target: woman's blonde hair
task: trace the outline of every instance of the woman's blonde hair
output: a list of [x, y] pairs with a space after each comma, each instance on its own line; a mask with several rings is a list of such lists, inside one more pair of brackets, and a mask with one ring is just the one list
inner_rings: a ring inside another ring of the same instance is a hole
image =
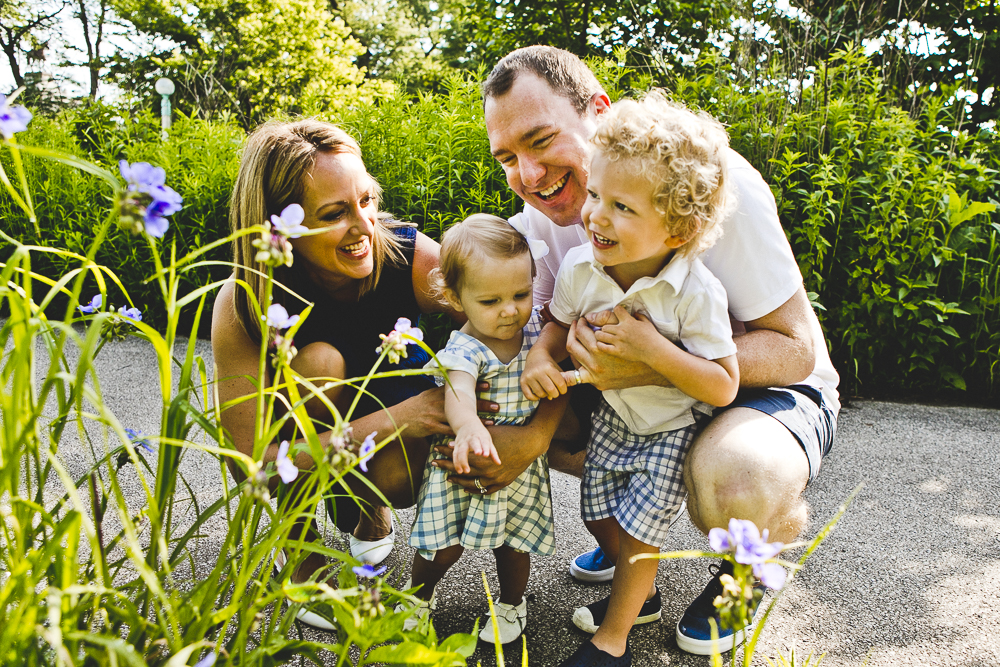
[[[444, 296], [446, 288], [458, 294], [466, 271], [471, 262], [484, 256], [499, 259], [515, 258], [530, 252], [527, 240], [504, 219], [493, 215], [478, 213], [470, 216], [461, 222], [450, 227], [443, 235], [440, 254], [440, 268], [432, 270], [428, 277], [431, 290], [440, 301], [447, 303]], [[531, 263], [531, 277], [535, 278], [536, 270], [533, 257]]]
[[[361, 157], [361, 149], [355, 140], [336, 125], [313, 119], [305, 119], [293, 122], [268, 121], [250, 134], [244, 148], [231, 200], [229, 220], [233, 232], [269, 222], [272, 214], [279, 214], [289, 204], [302, 202], [305, 178], [312, 169], [319, 153], [349, 153]], [[260, 303], [264, 296], [265, 266], [256, 261], [257, 249], [251, 245], [257, 235], [249, 234], [236, 239], [233, 245], [235, 276], [250, 286], [263, 311], [269, 304]], [[372, 239], [374, 266], [372, 273], [361, 281], [359, 297], [375, 287], [385, 263], [400, 261], [403, 255], [390, 223], [381, 214]], [[261, 328], [259, 320], [254, 316], [250, 298], [245, 290], [237, 289], [235, 299], [236, 317], [251, 339], [260, 340]], [[292, 269], [282, 266], [275, 268], [274, 275], [276, 282], [287, 284], [296, 272], [294, 263]], [[376, 206], [382, 189], [375, 183]]]
[[654, 206], [664, 217], [664, 223], [671, 234], [688, 240], [677, 252], [694, 256], [709, 248], [722, 234], [721, 222], [734, 206], [726, 171], [726, 154], [729, 142], [723, 125], [705, 112], [693, 112], [679, 104], [669, 102], [660, 91], [652, 90], [640, 100], [619, 101], [600, 117], [592, 140], [597, 152], [612, 161], [624, 161], [654, 185]]

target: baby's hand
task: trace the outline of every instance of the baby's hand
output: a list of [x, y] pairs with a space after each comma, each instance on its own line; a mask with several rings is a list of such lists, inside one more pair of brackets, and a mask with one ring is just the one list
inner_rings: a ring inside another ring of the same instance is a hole
[[467, 474], [472, 471], [468, 461], [469, 450], [476, 454], [491, 459], [498, 465], [502, 465], [499, 456], [488, 430], [479, 422], [459, 430], [454, 441], [454, 449], [452, 458], [457, 474]]
[[525, 396], [530, 400], [553, 399], [567, 392], [568, 385], [558, 365], [554, 362], [549, 354], [540, 351], [534, 355], [531, 350], [528, 355], [525, 367], [520, 380], [520, 386]]
[[618, 323], [603, 325], [600, 331], [594, 333], [600, 350], [629, 361], [643, 361], [647, 359], [651, 347], [663, 337], [644, 314], [638, 313], [634, 317], [621, 306], [616, 306], [613, 313]]

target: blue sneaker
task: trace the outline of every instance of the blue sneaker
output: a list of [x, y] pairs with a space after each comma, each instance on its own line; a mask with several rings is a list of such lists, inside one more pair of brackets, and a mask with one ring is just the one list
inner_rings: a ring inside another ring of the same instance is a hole
[[[744, 635], [749, 626], [736, 631], [719, 627], [719, 620], [714, 603], [715, 598], [722, 594], [723, 587], [720, 581], [721, 574], [732, 574], [733, 570], [731, 562], [724, 561], [720, 564], [709, 565], [709, 569], [713, 577], [703, 591], [690, 605], [676, 626], [676, 639], [678, 647], [685, 652], [698, 655], [712, 655], [713, 647], [709, 618], [715, 618], [719, 636], [716, 646], [719, 653], [727, 652], [743, 641]], [[751, 621], [759, 606], [759, 602], [751, 610]], [[759, 583], [755, 588], [763, 592], [766, 588]]]
[[591, 583], [598, 583], [609, 582], [614, 578], [615, 566], [605, 555], [599, 546], [592, 551], [579, 555], [570, 562], [570, 575], [580, 581]]

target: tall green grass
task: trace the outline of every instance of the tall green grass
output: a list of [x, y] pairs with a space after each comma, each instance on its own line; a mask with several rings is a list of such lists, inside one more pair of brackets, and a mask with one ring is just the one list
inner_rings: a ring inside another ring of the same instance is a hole
[[[0, 327], [0, 546], [0, 663], [7, 665], [113, 665], [178, 667], [212, 659], [218, 665], [275, 665], [297, 656], [324, 665], [323, 654], [336, 656], [337, 664], [431, 664], [446, 667], [462, 666], [475, 647], [476, 635], [458, 634], [439, 642], [433, 631], [403, 632], [406, 613], [387, 613], [394, 603], [410, 597], [388, 586], [382, 578], [361, 579], [351, 568], [357, 561], [322, 544], [290, 539], [293, 524], [309, 518], [338, 481], [355, 472], [357, 456], [327, 457], [304, 407], [305, 399], [285, 360], [275, 362], [275, 387], [255, 382], [255, 440], [251, 457], [236, 451], [220, 424], [219, 413], [230, 406], [213, 402], [214, 382], [192, 336], [184, 343], [178, 336], [196, 330], [205, 312], [206, 296], [218, 283], [188, 290], [182, 277], [189, 268], [203, 268], [202, 246], [183, 253], [176, 241], [191, 239], [182, 229], [162, 244], [146, 236], [118, 237], [112, 205], [121, 195], [120, 181], [112, 171], [86, 167], [92, 175], [45, 171], [93, 196], [85, 216], [72, 208], [87, 202], [71, 196], [38, 207], [42, 236], [51, 233], [52, 209], [92, 222], [81, 252], [25, 243], [0, 230], [7, 251], [0, 267], [0, 307], [6, 316]], [[160, 387], [159, 430], [140, 440], [104, 399], [95, 361], [110, 337], [136, 336], [156, 354], [156, 377], [136, 380]], [[261, 462], [264, 449], [292, 424], [317, 464], [294, 492], [272, 482], [276, 503], [269, 498], [268, 481], [276, 472]], [[134, 302], [130, 284], [145, 275], [165, 324], [161, 327], [124, 319], [107, 306], [111, 290]], [[203, 506], [182, 471], [181, 460], [194, 451], [215, 456], [219, 476], [212, 503]], [[293, 625], [298, 609], [315, 604], [338, 628], [322, 641], [305, 640]], [[336, 591], [323, 581], [291, 582], [292, 569], [311, 551], [333, 560]], [[222, 524], [222, 545], [203, 565], [195, 564], [195, 543], [213, 520]], [[110, 268], [94, 261], [108, 244], [145, 265]], [[91, 282], [104, 294], [103, 310], [83, 317], [76, 307]], [[68, 462], [66, 447], [74, 434], [93, 458]], [[266, 335], [260, 346], [260, 377], [270, 360]], [[38, 265], [63, 272], [56, 280], [39, 272]], [[35, 183], [43, 162], [27, 161]], [[288, 554], [288, 565], [277, 568], [277, 552]], [[30, 151], [5, 144], [8, 156]], [[22, 222], [22, 236], [35, 236], [32, 226]], [[189, 312], [190, 331], [180, 325], [183, 312]], [[76, 240], [71, 230], [59, 229], [63, 239]], [[243, 481], [233, 484], [226, 462]], [[182, 164], [193, 169], [196, 150]], [[219, 129], [205, 124], [198, 129], [210, 133]], [[268, 306], [254, 303], [259, 315]], [[277, 391], [286, 383], [287, 398]]]

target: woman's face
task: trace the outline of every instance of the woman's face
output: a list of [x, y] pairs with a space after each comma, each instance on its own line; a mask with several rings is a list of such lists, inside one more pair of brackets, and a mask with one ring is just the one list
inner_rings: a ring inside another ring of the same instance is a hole
[[312, 229], [325, 229], [323, 233], [291, 239], [296, 263], [302, 262], [312, 278], [324, 286], [336, 288], [350, 281], [366, 278], [374, 270], [371, 241], [377, 219], [377, 209], [375, 201], [375, 182], [368, 173], [360, 157], [352, 153], [320, 153], [311, 172], [306, 173], [302, 206], [304, 210], [304, 225]]

